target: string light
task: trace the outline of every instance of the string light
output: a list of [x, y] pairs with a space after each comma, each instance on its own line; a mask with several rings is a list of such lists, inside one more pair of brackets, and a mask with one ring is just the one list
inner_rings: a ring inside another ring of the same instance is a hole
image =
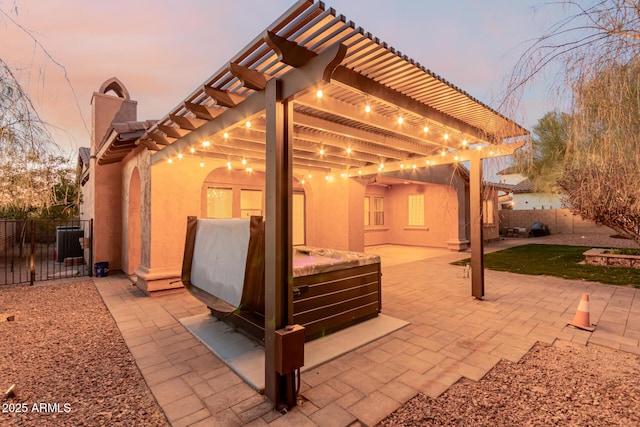
[[417, 168], [417, 165], [416, 164], [412, 164], [412, 168], [415, 169]]
[[379, 169], [383, 169], [384, 167], [384, 163], [380, 163], [379, 167], [381, 168]]
[[232, 166], [230, 161], [227, 161], [226, 165], [228, 170], [231, 170]]
[[225, 138], [223, 139], [228, 139], [229, 137], [229, 136], [228, 132], [224, 132], [223, 137]]
[[352, 151], [352, 150], [349, 146], [346, 151], [349, 155]]
[[183, 158], [183, 154], [181, 153], [178, 154], [178, 159], [182, 159]]
[[252, 167], [248, 167], [244, 170], [247, 172], [251, 173], [253, 171]]
[[456, 155], [454, 158], [455, 161], [457, 162], [459, 159], [460, 158]]
[[449, 136], [448, 133], [445, 133], [443, 137], [445, 139], [443, 140], [448, 140]]
[[361, 175], [362, 175], [362, 170], [358, 170], [358, 174]]
[[462, 146], [465, 147], [467, 146], [467, 141], [465, 138], [462, 142]]
[[443, 149], [441, 152], [441, 156], [443, 156], [443, 158], [446, 154], [445, 150]]
[[251, 128], [251, 122], [249, 121], [246, 122], [246, 127], [249, 128]]
[[318, 89], [316, 93], [317, 98], [319, 99], [323, 97], [323, 91], [320, 89]]
[[402, 116], [399, 116], [397, 120], [398, 124], [403, 124], [403, 122], [404, 120]]
[[210, 141], [206, 140], [202, 142], [203, 147], [209, 147], [211, 145]]
[[172, 164], [173, 160], [172, 158], [168, 158], [167, 162], [170, 164]]
[[432, 162], [428, 159], [424, 162], [428, 165], [432, 164], [430, 163]]
[[247, 163], [246, 159], [243, 158], [241, 162], [242, 162], [242, 165], [246, 165]]
[[307, 177], [309, 178], [307, 179], [312, 179], [312, 175], [310, 172]]
[[300, 179], [302, 180], [300, 181], [303, 186], [305, 184], [305, 180], [304, 179]]
[[365, 112], [367, 113], [371, 112], [371, 106], [367, 103], [365, 106]]
[[404, 169], [404, 164], [401, 164], [400, 167], [402, 169]]
[[320, 155], [324, 155], [325, 153], [324, 149], [321, 148], [319, 152]]
[[193, 147], [190, 148], [190, 153], [193, 153], [191, 154], [195, 153], [195, 148]]
[[204, 168], [205, 164], [204, 161], [201, 160], [200, 163], [200, 167], [203, 168]]
[[426, 133], [430, 130], [429, 129], [428, 126], [425, 125], [423, 129], [423, 132]]

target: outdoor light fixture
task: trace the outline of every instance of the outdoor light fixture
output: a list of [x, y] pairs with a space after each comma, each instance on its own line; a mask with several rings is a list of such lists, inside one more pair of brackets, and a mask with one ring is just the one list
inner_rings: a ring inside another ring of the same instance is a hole
[[325, 151], [324, 153], [324, 149], [321, 148], [319, 152], [320, 155], [324, 155]]
[[195, 148], [191, 147], [190, 150], [190, 151], [192, 154], [195, 153]]
[[308, 175], [308, 179], [312, 179], [312, 175], [310, 172]]
[[243, 158], [241, 162], [242, 162], [242, 165], [246, 165], [247, 162], [246, 159]]
[[249, 121], [246, 122], [246, 127], [249, 128], [251, 127], [251, 122]]
[[443, 149], [441, 152], [441, 156], [443, 156], [443, 158], [446, 154], [445, 150]]
[[247, 171], [245, 172], [249, 172], [249, 173], [253, 171], [252, 167], [247, 167], [245, 170]]
[[323, 97], [323, 91], [320, 89], [318, 89], [316, 93], [317, 98], [319, 99]]
[[456, 162], [459, 160], [459, 156], [455, 156], [454, 159]]
[[481, 146], [477, 146], [477, 150], [480, 151], [482, 150], [482, 147]]
[[430, 165], [431, 161], [428, 159], [424, 162], [428, 165]]
[[181, 153], [178, 154], [178, 159], [182, 159], [183, 158], [183, 154]]
[[361, 175], [362, 175], [362, 170], [358, 170], [358, 174]]
[[428, 126], [425, 125], [423, 129], [423, 132], [426, 133], [430, 130], [429, 129]]
[[300, 181], [303, 186], [305, 184], [305, 180], [304, 179], [300, 179], [302, 180]]
[[366, 100], [365, 108], [365, 112], [367, 113], [371, 112], [371, 107], [369, 99], [369, 97], [367, 97]]
[[417, 165], [415, 164], [413, 164], [412, 167], [414, 169], [416, 169]]
[[402, 116], [399, 116], [397, 120], [398, 124], [402, 124], [404, 120]]
[[206, 140], [202, 142], [203, 147], [209, 147], [211, 145], [210, 141]]
[[201, 161], [200, 163], [200, 167], [203, 168], [204, 168], [205, 164], [204, 161]]
[[346, 151], [347, 151], [348, 154], [350, 154], [352, 150], [351, 149], [349, 146]]
[[380, 163], [379, 168], [382, 169], [384, 168], [384, 163]]
[[448, 140], [449, 136], [448, 133], [445, 133], [443, 136], [444, 140]]
[[402, 169], [404, 169], [404, 164], [401, 164], [400, 167]]
[[467, 141], [465, 138], [462, 142], [462, 146], [465, 147], [467, 146]]
[[226, 164], [228, 169], [231, 170], [232, 166], [231, 167], [231, 163], [229, 160]]
[[226, 131], [223, 135], [224, 139], [228, 139], [229, 137], [228, 131], [227, 133]]
[[170, 156], [168, 159], [169, 160], [167, 160], [169, 164], [172, 164], [173, 160]]

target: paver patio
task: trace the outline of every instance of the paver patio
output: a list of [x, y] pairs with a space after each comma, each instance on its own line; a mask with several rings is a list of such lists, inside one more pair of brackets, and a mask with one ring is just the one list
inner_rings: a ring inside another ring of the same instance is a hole
[[[463, 278], [463, 268], [448, 264], [469, 255], [464, 253], [424, 254], [433, 257], [403, 263], [398, 255], [407, 248], [389, 246], [382, 248], [383, 276], [383, 313], [411, 322], [406, 327], [302, 374], [301, 394], [305, 402], [283, 416], [270, 408], [270, 404], [225, 365], [179, 323], [178, 319], [208, 312], [206, 307], [184, 290], [148, 298], [124, 276], [111, 276], [94, 280], [153, 394], [173, 426], [202, 425], [300, 426], [311, 425], [330, 426], [373, 425], [420, 392], [435, 398], [462, 377], [478, 381], [502, 358], [516, 362], [538, 341], [550, 343], [557, 339], [607, 346], [619, 350], [640, 354], [640, 293], [635, 289], [540, 276], [527, 276], [486, 270], [485, 300], [479, 301], [470, 296], [470, 278]], [[593, 333], [565, 326], [573, 317], [583, 292], [589, 294], [591, 322], [598, 325]], [[385, 250], [393, 262], [385, 266]]]

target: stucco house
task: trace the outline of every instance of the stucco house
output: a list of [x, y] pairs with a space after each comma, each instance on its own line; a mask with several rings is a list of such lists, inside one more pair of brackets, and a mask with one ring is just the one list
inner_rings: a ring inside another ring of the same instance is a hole
[[[179, 280], [187, 216], [210, 217], [241, 217], [260, 213], [269, 220], [269, 188], [270, 138], [290, 143], [283, 165], [276, 167], [287, 175], [277, 185], [290, 186], [291, 222], [291, 243], [363, 252], [368, 245], [393, 244], [446, 247], [456, 251], [468, 248], [475, 224], [484, 224], [484, 238], [497, 238], [497, 191], [481, 184], [482, 158], [509, 155], [520, 143], [503, 144], [504, 139], [524, 136], [527, 131], [429, 70], [317, 2], [301, 1], [288, 10], [273, 24], [212, 75], [159, 120], [138, 120], [136, 103], [123, 83], [114, 77], [106, 80], [92, 96], [92, 136], [88, 160], [86, 148], [81, 149], [82, 219], [94, 218], [94, 260], [137, 276], [137, 285], [147, 292], [181, 286]], [[460, 164], [471, 160], [471, 171]]]
[[533, 183], [530, 179], [520, 173], [513, 167], [509, 167], [502, 170], [497, 173], [500, 177], [500, 184], [505, 191], [505, 196], [500, 198], [500, 204], [502, 209], [523, 210], [550, 209], [559, 209], [563, 207], [561, 200], [558, 194], [545, 192], [535, 191]]

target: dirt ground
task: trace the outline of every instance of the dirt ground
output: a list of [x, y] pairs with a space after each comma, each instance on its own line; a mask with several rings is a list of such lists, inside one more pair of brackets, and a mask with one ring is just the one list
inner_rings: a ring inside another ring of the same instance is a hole
[[[90, 279], [56, 284], [1, 286], [0, 291], [0, 312], [15, 315], [15, 321], [0, 323], [0, 400], [0, 425], [39, 426], [57, 425], [90, 426], [133, 426], [167, 426], [168, 422], [142, 377], [111, 315], [108, 311]], [[5, 392], [15, 383], [15, 397], [6, 399]]]
[[517, 363], [502, 361], [479, 382], [464, 380], [457, 383], [436, 399], [419, 394], [381, 422], [378, 426], [439, 426], [444, 425], [467, 426], [565, 425], [572, 426], [623, 426], [640, 425], [640, 356], [630, 354], [595, 345], [585, 346], [559, 340], [551, 346], [539, 343]]

